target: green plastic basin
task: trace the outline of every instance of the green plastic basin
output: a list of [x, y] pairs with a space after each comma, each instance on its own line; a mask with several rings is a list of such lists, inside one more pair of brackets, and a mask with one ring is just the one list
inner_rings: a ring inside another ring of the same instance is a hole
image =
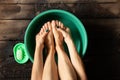
[[27, 28], [25, 33], [24, 42], [27, 54], [28, 54], [28, 56], [33, 63], [34, 58], [35, 44], [35, 37], [36, 35], [39, 31], [43, 24], [47, 22], [48, 21], [54, 20], [58, 20], [60, 21], [66, 26], [70, 28], [72, 37], [78, 52], [80, 56], [84, 56], [87, 48], [87, 43], [88, 43], [86, 31], [81, 21], [75, 16], [71, 13], [63, 10], [59, 10], [53, 9], [52, 10], [48, 10], [41, 13], [36, 16], [30, 23]]
[[[35, 37], [37, 33], [38, 33], [40, 29], [44, 24], [45, 23], [49, 21], [56, 20], [58, 20], [62, 22], [65, 26], [69, 27], [71, 31], [71, 35], [73, 39], [75, 45], [79, 54], [79, 55], [83, 57], [85, 54], [87, 47], [88, 42], [87, 35], [86, 31], [81, 21], [75, 16], [71, 13], [67, 11], [55, 9], [51, 9], [53, 10], [49, 10], [42, 12], [39, 14], [31, 21], [26, 30], [24, 38], [24, 44], [19, 44], [21, 43], [15, 44], [18, 46], [16, 47], [15, 45], [14, 50], [14, 55], [15, 59], [18, 63], [22, 63], [22, 64], [26, 62], [27, 62], [28, 59], [29, 58], [31, 61], [32, 63], [34, 60], [35, 44]], [[66, 45], [64, 42], [65, 51], [66, 51], [68, 55], [69, 57], [69, 53]], [[22, 52], [20, 50], [19, 47], [22, 47], [24, 49], [26, 50], [22, 50]], [[22, 53], [21, 54], [18, 54], [16, 57], [16, 52]], [[44, 51], [43, 55], [45, 53]], [[23, 56], [24, 54], [25, 56], [25, 57]], [[16, 59], [17, 57], [18, 59], [18, 60]], [[18, 49], [19, 51], [17, 51]], [[28, 56], [28, 58], [26, 57]]]

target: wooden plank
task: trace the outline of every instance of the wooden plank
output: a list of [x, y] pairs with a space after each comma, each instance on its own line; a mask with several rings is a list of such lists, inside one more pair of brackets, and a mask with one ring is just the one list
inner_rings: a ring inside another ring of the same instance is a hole
[[54, 9], [52, 8], [58, 9], [62, 9], [67, 10], [73, 13], [77, 16], [81, 18], [119, 18], [120, 16], [120, 6], [117, 4], [93, 4], [95, 3], [91, 4], [93, 3], [89, 4], [81, 4], [78, 3], [74, 4], [40, 4], [36, 6], [36, 11], [35, 9], [35, 5], [23, 5], [19, 4], [13, 5], [0, 5], [0, 19], [32, 19], [35, 15], [35, 13], [45, 11], [43, 10]]
[[120, 26], [120, 21], [116, 19], [88, 19], [86, 20], [82, 20], [83, 23], [87, 31], [88, 39], [88, 52], [92, 55], [111, 55], [115, 53], [120, 53], [120, 28], [119, 24]]
[[38, 4], [36, 7], [36, 11], [39, 12], [40, 12], [51, 9], [61, 9], [66, 10], [76, 15], [77, 17], [82, 18], [119, 18], [120, 16], [119, 12], [120, 14], [120, 5], [119, 7], [120, 3], [103, 4], [92, 3], [86, 4], [75, 3], [71, 4], [58, 3], [54, 4], [50, 3], [52, 4]]
[[12, 56], [13, 54], [13, 46], [14, 48], [15, 44], [24, 42], [22, 41], [0, 41], [0, 60], [2, 60], [6, 59], [10, 57], [14, 57]]
[[116, 39], [120, 40], [120, 25], [119, 27], [120, 23], [119, 19], [83, 19], [80, 21], [82, 21], [87, 31], [89, 37], [90, 36], [91, 36], [90, 39], [96, 39], [94, 40], [99, 39], [101, 40], [102, 39], [107, 39], [112, 40], [110, 39], [114, 40], [118, 40]]
[[31, 76], [32, 64], [30, 61], [28, 63], [20, 65], [21, 64], [16, 63], [14, 59], [13, 58], [9, 58], [5, 60], [1, 63], [0, 64], [0, 79], [3, 80], [30, 80]]
[[[47, 3], [75, 3], [79, 1], [80, 0], [47, 0]], [[84, 1], [82, 0], [81, 0], [82, 2]]]
[[119, 1], [117, 0], [0, 0], [0, 4], [17, 4], [15, 3], [19, 4], [17, 3], [22, 4], [28, 4], [41, 3], [88, 3], [92, 2], [103, 3], [114, 3]]
[[[115, 0], [45, 0], [47, 1], [43, 0], [42, 2], [45, 3], [43, 2], [50, 3], [89, 3], [93, 2], [100, 3], [114, 3], [119, 1]], [[38, 3], [39, 3], [39, 2], [38, 1]]]
[[[87, 75], [88, 75], [88, 79], [93, 80], [119, 80], [120, 79], [119, 75], [120, 77], [120, 68], [119, 70], [120, 64], [119, 65], [120, 57], [119, 59], [120, 55], [118, 53], [114, 53], [114, 55], [106, 55], [106, 56], [102, 54], [101, 55], [87, 56], [86, 59], [88, 59], [87, 62], [83, 62], [85, 63], [85, 67]], [[91, 73], [92, 71], [92, 75]]]
[[[98, 37], [102, 37], [107, 39], [111, 39], [113, 37], [111, 36], [113, 34], [114, 36], [114, 38], [119, 37], [120, 31], [120, 26], [119, 28], [120, 23], [120, 19], [82, 19], [82, 21], [87, 31], [91, 37], [91, 39], [93, 34], [94, 34], [93, 38], [94, 36]], [[23, 39], [25, 32], [26, 28], [28, 25], [30, 21], [31, 20], [0, 20], [0, 40], [23, 40]], [[93, 33], [98, 33], [96, 34]], [[110, 35], [108, 34], [112, 34]]]
[[27, 27], [30, 21], [31, 20], [0, 20], [0, 40], [23, 40], [24, 35], [26, 27]]
[[[31, 75], [32, 64], [29, 60], [28, 63], [21, 65], [16, 62], [15, 61], [12, 55], [13, 55], [13, 48], [16, 43], [21, 42], [23, 41], [0, 41], [0, 80], [9, 80], [7, 79], [12, 80], [16, 80], [17, 79], [18, 80], [18, 78], [22, 80], [27, 79], [25, 80], [29, 80], [31, 76]], [[14, 65], [14, 69], [13, 67]]]
[[[88, 46], [86, 54], [83, 60], [84, 60], [85, 67], [87, 75], [88, 75], [88, 79], [93, 80], [118, 80], [120, 79], [119, 75], [120, 77], [120, 71], [119, 67], [120, 67], [119, 63], [120, 59], [119, 57], [120, 57], [120, 26], [120, 21], [115, 19], [85, 19], [87, 20], [82, 20], [83, 24], [84, 24], [86, 29], [87, 29], [88, 37]], [[119, 25], [118, 26], [115, 24], [119, 24]], [[117, 21], [112, 21], [115, 20]], [[92, 75], [91, 73], [92, 71]]]
[[118, 2], [118, 0], [93, 0], [99, 3], [100, 2], [105, 2], [103, 3], [108, 2]]
[[[91, 28], [96, 28], [94, 29], [98, 31], [99, 30], [105, 30], [103, 29], [107, 28], [107, 30], [112, 31], [118, 31], [120, 28], [119, 24], [120, 26], [120, 19], [119, 18], [117, 19], [81, 19], [81, 20], [85, 26], [86, 28], [90, 29]], [[88, 27], [88, 26], [89, 26], [90, 27]], [[86, 26], [87, 26], [87, 27], [86, 27]]]
[[103, 5], [105, 4], [100, 4], [101, 8], [103, 8], [113, 15], [116, 16], [120, 16], [120, 3], [116, 3], [118, 4], [111, 4]]
[[[6, 4], [11, 3], [9, 4], [18, 3], [36, 3], [38, 1], [36, 0], [0, 0], [0, 4], [3, 4], [8, 3]], [[42, 1], [43, 0], [41, 0], [41, 1]]]
[[32, 19], [35, 15], [35, 5], [26, 5], [16, 4], [14, 5], [0, 5], [0, 19]]
[[[7, 53], [5, 54], [6, 45], [5, 44], [4, 46], [5, 42], [0, 42], [0, 64], [6, 57]], [[3, 52], [4, 52], [4, 53], [3, 54]]]

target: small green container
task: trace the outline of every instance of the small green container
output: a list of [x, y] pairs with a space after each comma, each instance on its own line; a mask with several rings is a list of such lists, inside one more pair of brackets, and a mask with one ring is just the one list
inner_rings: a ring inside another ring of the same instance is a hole
[[[34, 58], [35, 44], [35, 37], [37, 33], [38, 33], [40, 29], [44, 24], [45, 23], [48, 21], [57, 20], [61, 21], [65, 26], [69, 27], [71, 31], [71, 35], [72, 37], [78, 52], [80, 56], [84, 56], [86, 51], [88, 42], [87, 35], [86, 31], [81, 21], [75, 16], [71, 13], [67, 11], [63, 10], [54, 9], [50, 10], [49, 10], [42, 12], [35, 17], [30, 23], [28, 26], [26, 31], [25, 34], [24, 40], [25, 50], [28, 56], [33, 63]], [[66, 49], [66, 44], [65, 47]], [[67, 49], [66, 50], [67, 52]]]
[[14, 58], [16, 61], [17, 62], [20, 64], [26, 63], [27, 62], [29, 58], [26, 51], [25, 46], [23, 43], [18, 43], [14, 46], [13, 50], [14, 54]]

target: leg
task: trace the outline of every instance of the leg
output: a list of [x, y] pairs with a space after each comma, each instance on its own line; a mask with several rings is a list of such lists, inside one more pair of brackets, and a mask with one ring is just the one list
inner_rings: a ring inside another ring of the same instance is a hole
[[56, 28], [57, 24], [58, 26], [57, 22], [58, 24], [57, 20], [56, 23], [53, 19], [52, 24], [52, 28], [55, 40], [56, 45], [56, 49], [58, 56], [58, 67], [59, 73], [61, 80], [77, 80], [76, 77], [76, 75], [73, 67], [70, 61], [63, 48], [63, 35], [62, 37], [61, 33], [58, 32]]
[[79, 56], [75, 46], [70, 35], [70, 31], [67, 27], [65, 31], [63, 29], [59, 29], [59, 31], [63, 34], [64, 38], [65, 41], [68, 47], [70, 55], [71, 61], [78, 75], [78, 78], [82, 80], [87, 80], [87, 79], [84, 69], [83, 65], [82, 60]]
[[42, 27], [40, 31], [36, 36], [36, 45], [34, 57], [34, 60], [32, 69], [31, 80], [42, 80], [43, 66], [43, 57], [42, 53], [44, 46], [44, 40], [46, 36], [46, 35], [49, 33], [45, 31], [45, 27]]
[[54, 44], [53, 35], [50, 22], [48, 22], [44, 25], [47, 29], [48, 27], [50, 31], [49, 32], [45, 40], [45, 43], [47, 47], [48, 55], [45, 62], [45, 66], [44, 67], [42, 80], [58, 80], [58, 75], [56, 63], [54, 57], [55, 53], [55, 49]]

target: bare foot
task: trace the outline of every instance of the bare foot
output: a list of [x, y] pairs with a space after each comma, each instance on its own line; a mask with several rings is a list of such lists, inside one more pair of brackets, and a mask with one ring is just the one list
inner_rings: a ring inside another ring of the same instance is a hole
[[47, 28], [49, 28], [49, 32], [47, 36], [46, 35], [45, 44], [48, 50], [50, 49], [54, 49], [54, 40], [53, 36], [52, 27], [50, 22], [48, 22], [43, 25]]
[[65, 42], [69, 41], [71, 39], [70, 30], [69, 28], [64, 29], [60, 28], [59, 27], [58, 31], [61, 32], [64, 38]]
[[63, 39], [64, 37], [65, 42], [71, 39], [70, 33], [70, 29], [69, 28], [64, 26], [63, 23], [57, 20], [54, 22], [56, 22], [57, 30], [60, 34], [61, 32], [60, 36], [62, 33]]
[[59, 32], [57, 28], [59, 28], [59, 26], [57, 22], [58, 21], [53, 20], [51, 23], [52, 25], [52, 29], [55, 40], [56, 46], [62, 46], [63, 42], [63, 37], [61, 33]]
[[40, 46], [44, 47], [44, 42], [45, 38], [48, 33], [47, 29], [48, 30], [49, 30], [48, 27], [43, 26], [40, 31], [36, 36], [36, 47], [40, 47]]

